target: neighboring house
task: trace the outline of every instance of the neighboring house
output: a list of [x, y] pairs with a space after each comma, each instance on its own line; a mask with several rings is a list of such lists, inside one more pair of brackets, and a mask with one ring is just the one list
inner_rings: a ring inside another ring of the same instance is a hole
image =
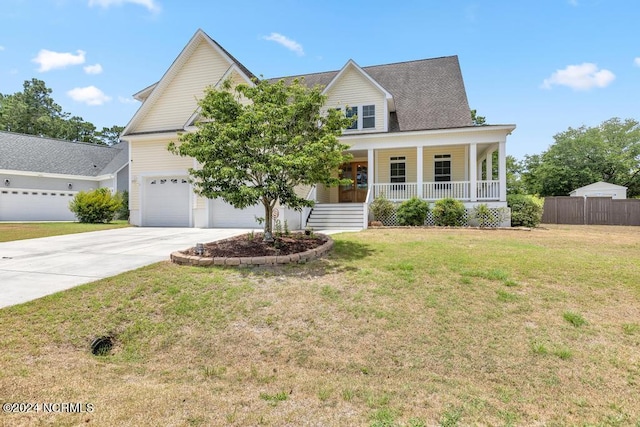
[[122, 143], [111, 146], [72, 142], [68, 141], [0, 131], [0, 221], [59, 221], [76, 220], [74, 215], [67, 206], [77, 192], [105, 187], [114, 191], [128, 191], [128, 143]]
[[[303, 75], [307, 85], [322, 85], [327, 98], [326, 108], [340, 108], [349, 114], [357, 114], [357, 123], [344, 132], [342, 140], [349, 145], [353, 160], [343, 168], [342, 176], [353, 179], [354, 185], [328, 189], [321, 185], [311, 188], [299, 188], [299, 193], [317, 201], [310, 218], [307, 211], [299, 213], [279, 208], [280, 221], [287, 220], [290, 228], [304, 228], [308, 223], [318, 227], [363, 228], [367, 223], [367, 208], [376, 196], [384, 194], [390, 200], [401, 201], [415, 196], [430, 201], [450, 196], [462, 200], [469, 208], [481, 202], [496, 208], [506, 207], [506, 139], [516, 125], [473, 126], [457, 56], [446, 57], [363, 67], [350, 59], [340, 70]], [[263, 216], [262, 204], [239, 212], [220, 199], [210, 200], [197, 196], [188, 180], [188, 168], [197, 168], [196, 160], [173, 155], [167, 149], [168, 142], [179, 140], [179, 133], [193, 130], [199, 117], [197, 100], [203, 98], [206, 86], [216, 86], [229, 77], [233, 83], [243, 82], [251, 84], [255, 76], [202, 30], [198, 30], [159, 81], [134, 95], [143, 104], [120, 136], [130, 143], [131, 190], [130, 195], [131, 224], [145, 226], [228, 227], [260, 227], [255, 218]], [[498, 173], [493, 176], [492, 154], [498, 151]]]
[[617, 185], [599, 181], [576, 189], [570, 193], [570, 196], [575, 197], [610, 197], [613, 199], [627, 199], [626, 195], [627, 187]]

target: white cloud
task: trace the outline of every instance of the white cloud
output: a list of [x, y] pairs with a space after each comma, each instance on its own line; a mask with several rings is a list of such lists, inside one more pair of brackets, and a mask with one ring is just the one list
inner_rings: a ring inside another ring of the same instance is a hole
[[0, 46], [0, 51], [4, 51], [5, 49], [5, 47], [1, 45]]
[[108, 8], [112, 6], [120, 6], [127, 3], [132, 4], [139, 5], [147, 8], [151, 12], [156, 13], [160, 12], [161, 8], [159, 4], [154, 0], [89, 0], [89, 7], [98, 6], [104, 8]]
[[295, 41], [290, 39], [285, 36], [278, 33], [272, 33], [268, 36], [263, 37], [264, 40], [273, 41], [281, 45], [297, 54], [299, 56], [304, 56], [304, 51], [302, 45]]
[[122, 97], [124, 96], [118, 96], [118, 101], [123, 104], [137, 104], [138, 102], [138, 101], [132, 98]]
[[569, 65], [564, 69], [555, 71], [549, 78], [544, 80], [541, 87], [549, 90], [553, 85], [567, 86], [575, 90], [588, 90], [595, 87], [599, 88], [603, 88], [614, 82], [615, 76], [611, 71], [605, 69], [599, 70], [596, 64], [590, 63], [584, 63], [580, 65]]
[[111, 97], [104, 94], [101, 90], [94, 86], [89, 86], [82, 88], [75, 88], [67, 92], [67, 95], [74, 100], [78, 102], [84, 103], [91, 106], [96, 106], [101, 105], [111, 100]]
[[568, 1], [570, 5], [574, 6], [578, 6], [578, 0], [570, 0]]
[[103, 70], [103, 69], [100, 63], [94, 65], [90, 65], [83, 67], [85, 73], [90, 74], [101, 74]]
[[634, 60], [634, 64], [639, 67], [640, 67], [640, 57], [636, 57]]
[[77, 55], [67, 52], [56, 52], [42, 49], [32, 61], [40, 65], [38, 72], [45, 72], [53, 69], [64, 68], [70, 65], [77, 65], [85, 63], [85, 52], [81, 50], [77, 50]]

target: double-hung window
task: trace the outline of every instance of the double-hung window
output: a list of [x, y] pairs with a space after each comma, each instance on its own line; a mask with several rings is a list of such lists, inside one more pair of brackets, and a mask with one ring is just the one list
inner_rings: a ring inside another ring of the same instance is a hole
[[354, 106], [352, 107], [348, 107], [346, 110], [346, 117], [349, 118], [354, 118], [353, 122], [352, 122], [351, 126], [350, 126], [346, 128], [350, 130], [354, 130], [358, 129], [358, 120], [356, 116], [358, 116], [358, 106]]
[[399, 156], [397, 157], [390, 157], [390, 183], [406, 183], [406, 156]]
[[[434, 182], [451, 182], [451, 155], [447, 154], [443, 154], [441, 155], [434, 155]], [[446, 188], [450, 184], [442, 184], [442, 188]]]
[[345, 116], [348, 118], [356, 118], [346, 130], [356, 130], [375, 129], [376, 124], [375, 121], [375, 105], [355, 105], [351, 106], [348, 106], [345, 111]]
[[375, 128], [375, 105], [363, 105], [362, 110], [362, 128], [365, 129]]

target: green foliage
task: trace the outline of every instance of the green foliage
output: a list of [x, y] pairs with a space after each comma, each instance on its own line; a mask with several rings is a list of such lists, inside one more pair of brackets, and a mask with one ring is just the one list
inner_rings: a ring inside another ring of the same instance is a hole
[[424, 225], [429, 210], [429, 206], [427, 202], [416, 197], [412, 197], [412, 198], [403, 202], [398, 206], [397, 213], [397, 219], [399, 224], [405, 226], [420, 226]]
[[121, 191], [123, 192], [119, 192], [122, 202], [121, 206], [120, 207], [116, 212], [116, 219], [123, 220], [129, 220], [129, 214], [130, 216], [129, 207], [129, 195], [128, 191]]
[[486, 125], [486, 117], [477, 115], [477, 109], [473, 109], [469, 112], [471, 112], [471, 119], [473, 124], [477, 126]]
[[261, 203], [265, 209], [265, 235], [272, 233], [272, 209], [277, 203], [295, 209], [312, 206], [313, 202], [297, 195], [294, 190], [297, 185], [313, 185], [318, 183], [333, 186], [351, 182], [335, 177], [335, 171], [351, 157], [344, 152], [349, 148], [337, 139], [350, 122], [340, 110], [329, 109], [323, 114], [322, 109], [326, 99], [320, 87], [309, 88], [301, 81], [269, 83], [266, 79], [252, 85], [240, 84], [232, 89], [228, 80], [219, 89], [208, 87], [200, 103], [202, 120], [196, 132], [182, 134], [180, 146], [171, 142], [168, 149], [177, 155], [194, 157], [202, 167], [190, 170], [196, 192], [200, 195], [212, 199], [220, 197], [235, 207], [241, 209]]
[[433, 211], [434, 220], [436, 225], [441, 226], [463, 226], [465, 222], [464, 218], [466, 211], [464, 204], [459, 200], [451, 198], [446, 198], [436, 201]]
[[478, 223], [479, 227], [487, 227], [492, 222], [493, 218], [492, 213], [487, 204], [479, 204], [474, 207], [472, 212], [473, 217]]
[[534, 227], [538, 226], [542, 218], [543, 210], [543, 200], [537, 197], [529, 195], [512, 194], [514, 195], [507, 195], [507, 203], [511, 210], [511, 225], [515, 226]]
[[640, 196], [640, 124], [637, 120], [612, 118], [595, 127], [571, 128], [554, 136], [555, 142], [548, 150], [539, 155], [527, 156], [524, 162], [525, 170], [523, 176], [528, 192], [544, 196], [563, 196], [578, 188], [598, 181], [602, 181], [628, 187], [628, 197]]
[[96, 127], [82, 118], [63, 111], [61, 106], [57, 104], [51, 96], [53, 90], [46, 86], [44, 81], [33, 78], [23, 82], [23, 91], [12, 94], [0, 95], [0, 130], [56, 138], [73, 141], [110, 145], [119, 141], [119, 133], [125, 128], [117, 126], [105, 128], [100, 132], [96, 131]]
[[107, 223], [113, 220], [117, 211], [122, 205], [122, 196], [118, 193], [113, 196], [107, 188], [101, 188], [86, 192], [82, 191], [76, 194], [74, 198], [69, 204], [69, 208], [76, 216], [81, 223]]
[[479, 204], [474, 207], [471, 213], [471, 218], [477, 222], [479, 227], [483, 228], [491, 226], [494, 223], [500, 224], [504, 222], [508, 217], [506, 209], [502, 208], [494, 209], [490, 209], [487, 204]]
[[395, 211], [395, 205], [390, 201], [382, 194], [374, 199], [370, 206], [372, 212], [375, 220], [380, 221], [385, 225], [391, 225], [390, 221]]

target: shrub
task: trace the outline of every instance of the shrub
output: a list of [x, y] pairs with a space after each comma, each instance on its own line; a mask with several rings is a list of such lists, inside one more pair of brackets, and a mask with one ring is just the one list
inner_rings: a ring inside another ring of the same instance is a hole
[[395, 207], [393, 203], [387, 199], [384, 195], [380, 195], [374, 199], [370, 206], [371, 212], [373, 213], [374, 219], [381, 222], [385, 225], [391, 225], [391, 221], [395, 210]]
[[488, 207], [488, 205], [483, 203], [475, 206], [471, 213], [471, 218], [476, 221], [478, 226], [482, 228], [488, 227], [495, 223], [499, 226], [508, 219], [508, 212], [506, 208], [497, 208], [492, 209]]
[[433, 213], [435, 224], [439, 226], [461, 226], [465, 224], [465, 217], [466, 209], [463, 203], [457, 199], [449, 198], [445, 198], [436, 201]]
[[515, 226], [534, 227], [538, 226], [541, 221], [543, 212], [543, 202], [540, 198], [530, 195], [523, 195], [513, 194], [511, 195], [507, 195], [507, 203], [511, 210], [511, 225]]
[[121, 195], [122, 203], [119, 209], [117, 210], [116, 215], [116, 219], [123, 220], [129, 220], [129, 214], [130, 216], [129, 207], [129, 196], [128, 191], [124, 191], [119, 193]]
[[410, 199], [401, 203], [397, 210], [397, 217], [399, 225], [420, 226], [424, 225], [429, 210], [429, 206], [427, 202], [416, 197]]
[[80, 191], [69, 204], [69, 208], [76, 216], [80, 222], [87, 223], [106, 223], [113, 220], [116, 212], [122, 205], [122, 196], [119, 194], [112, 195], [109, 189], [102, 188], [86, 192]]

